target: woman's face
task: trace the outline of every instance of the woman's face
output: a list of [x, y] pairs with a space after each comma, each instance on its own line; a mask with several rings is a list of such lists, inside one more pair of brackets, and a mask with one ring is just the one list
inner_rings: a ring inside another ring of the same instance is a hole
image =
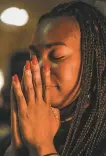
[[[78, 24], [75, 19], [68, 17], [59, 17], [55, 19], [49, 19], [42, 21], [38, 27], [37, 28], [30, 47], [32, 55], [36, 55], [38, 59], [40, 67], [42, 67], [42, 63], [43, 65], [48, 64], [49, 67], [51, 72], [50, 74], [51, 78], [51, 91], [50, 89], [51, 95], [51, 103], [52, 107], [55, 107], [62, 108], [69, 104], [74, 100], [77, 93], [79, 89], [80, 83], [80, 79], [78, 82], [80, 67], [81, 62], [80, 45], [80, 29]], [[42, 68], [41, 69], [41, 74], [42, 72]]]

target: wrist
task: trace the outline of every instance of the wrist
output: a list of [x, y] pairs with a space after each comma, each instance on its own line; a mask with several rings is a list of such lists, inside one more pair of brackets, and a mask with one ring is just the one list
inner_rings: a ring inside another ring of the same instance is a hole
[[41, 156], [43, 156], [50, 153], [56, 153], [56, 150], [53, 143], [51, 144], [46, 145], [46, 144], [41, 147], [40, 147], [39, 151], [38, 151]]
[[[39, 156], [43, 156], [48, 154], [51, 153], [57, 153], [57, 152], [55, 148], [53, 143], [47, 143], [49, 144], [46, 143], [44, 144], [43, 145], [38, 147], [34, 149], [30, 149], [29, 152], [31, 156], [33, 156], [37, 153], [38, 153]], [[37, 151], [37, 152], [36, 152], [36, 151]]]

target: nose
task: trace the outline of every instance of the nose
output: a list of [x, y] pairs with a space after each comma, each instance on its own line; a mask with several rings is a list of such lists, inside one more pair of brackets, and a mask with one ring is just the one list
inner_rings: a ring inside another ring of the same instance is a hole
[[43, 67], [44, 68], [48, 66], [49, 70], [51, 67], [51, 61], [49, 59], [47, 54], [46, 53], [48, 52], [42, 52], [42, 56], [40, 57], [39, 64], [41, 71]]
[[44, 59], [46, 60], [41, 59], [39, 62], [40, 69], [48, 67], [50, 71], [51, 71], [57, 68], [57, 64], [51, 61], [52, 60]]
[[49, 51], [43, 48], [43, 51], [41, 48], [42, 52], [39, 62], [40, 69], [42, 69], [44, 66], [44, 69], [47, 65], [50, 70], [52, 70], [52, 69], [57, 67], [57, 64], [50, 59], [49, 56]]
[[42, 59], [39, 61], [40, 71], [41, 76], [42, 84], [46, 83], [44, 81], [44, 75], [43, 72], [45, 68], [46, 72], [48, 69], [50, 71], [50, 75], [51, 75], [51, 71], [50, 62], [46, 59]]
[[40, 60], [39, 65], [42, 72], [43, 69], [48, 70], [52, 71], [51, 70], [51, 65], [50, 61], [46, 60]]
[[57, 64], [55, 63], [51, 60], [50, 59], [47, 53], [44, 55], [42, 55], [40, 60], [39, 61], [40, 71], [42, 83], [42, 84], [46, 83], [44, 81], [44, 79], [43, 75], [44, 77], [43, 72], [43, 68], [48, 68], [48, 69], [50, 72], [50, 76], [51, 84], [54, 86], [56, 86], [57, 82], [56, 84], [54, 79], [55, 75], [54, 77], [55, 73], [56, 71], [57, 73], [57, 69], [54, 68], [57, 68]]

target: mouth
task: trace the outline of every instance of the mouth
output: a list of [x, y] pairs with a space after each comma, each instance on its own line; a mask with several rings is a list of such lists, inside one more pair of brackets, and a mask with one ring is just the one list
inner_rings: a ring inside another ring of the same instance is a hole
[[56, 88], [59, 89], [60, 89], [59, 85], [56, 85]]
[[53, 87], [59, 88], [59, 85], [54, 85], [56, 86], [50, 86]]
[[47, 87], [56, 87], [57, 89], [57, 86], [44, 86]]
[[43, 86], [48, 87], [54, 87], [58, 89], [60, 89], [59, 85], [58, 85], [46, 86], [43, 84]]
[[47, 86], [43, 85], [46, 87], [54, 87], [58, 89], [59, 89], [59, 86], [58, 85], [54, 86]]

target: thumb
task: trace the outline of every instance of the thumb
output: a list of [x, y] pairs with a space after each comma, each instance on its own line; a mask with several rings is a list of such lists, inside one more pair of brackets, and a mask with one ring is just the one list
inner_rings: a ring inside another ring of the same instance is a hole
[[60, 113], [59, 109], [51, 107], [53, 114], [57, 121], [58, 120], [60, 124]]

